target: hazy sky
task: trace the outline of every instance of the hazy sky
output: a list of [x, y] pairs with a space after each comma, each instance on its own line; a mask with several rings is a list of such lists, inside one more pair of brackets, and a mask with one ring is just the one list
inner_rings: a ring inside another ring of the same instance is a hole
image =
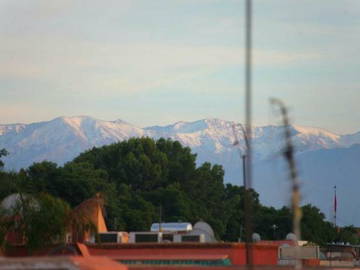
[[[181, 120], [195, 120], [212, 117], [230, 120], [243, 121], [244, 93], [243, 84], [244, 0], [111, 0], [107, 1], [43, 0], [0, 0], [0, 123], [29, 122], [48, 120], [61, 115], [90, 115], [100, 119], [113, 120], [120, 118], [140, 126], [169, 123]], [[360, 131], [360, 0], [254, 0], [254, 122], [259, 125], [279, 123], [278, 118], [269, 104], [269, 97], [279, 97], [290, 106], [292, 119], [296, 124], [322, 127], [340, 133]]]

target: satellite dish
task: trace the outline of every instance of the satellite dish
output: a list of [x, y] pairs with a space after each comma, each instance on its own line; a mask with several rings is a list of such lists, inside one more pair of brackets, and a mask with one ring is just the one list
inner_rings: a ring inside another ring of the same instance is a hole
[[208, 223], [201, 221], [200, 221], [196, 223], [195, 224], [193, 227], [194, 230], [197, 230], [205, 233], [211, 237], [213, 237], [214, 239], [215, 235], [214, 232], [210, 225]]
[[295, 234], [293, 233], [288, 233], [286, 237], [286, 240], [297, 241], [297, 238]]
[[205, 242], [210, 243], [217, 242], [214, 232], [210, 225], [207, 223], [202, 221], [198, 221], [193, 227], [193, 232], [192, 230], [191, 234], [196, 235], [203, 234], [205, 238]]
[[257, 242], [261, 241], [261, 237], [260, 234], [256, 233], [254, 233], [253, 232], [252, 237], [253, 242]]

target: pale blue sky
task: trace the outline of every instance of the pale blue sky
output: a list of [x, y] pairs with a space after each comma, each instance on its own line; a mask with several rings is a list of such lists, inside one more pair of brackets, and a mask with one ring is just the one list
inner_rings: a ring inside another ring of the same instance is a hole
[[[100, 119], [113, 120], [119, 118], [140, 126], [170, 123], [181, 120], [194, 120], [211, 117], [240, 121], [244, 120], [243, 109], [244, 102], [243, 87], [243, 44], [244, 0], [162, 0], [158, 1], [140, 0], [79, 1], [69, 0], [0, 0], [0, 123], [29, 122], [48, 120], [61, 115], [90, 115]], [[256, 125], [277, 124], [278, 120], [269, 104], [269, 97], [279, 97], [290, 106], [292, 118], [296, 124], [322, 127], [338, 133], [354, 132], [360, 130], [360, 0], [254, 0], [254, 121]]]

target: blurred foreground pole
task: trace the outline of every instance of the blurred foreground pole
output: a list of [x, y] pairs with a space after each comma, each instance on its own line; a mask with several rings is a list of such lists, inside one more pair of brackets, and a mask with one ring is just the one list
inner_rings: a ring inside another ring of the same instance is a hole
[[246, 0], [245, 3], [245, 68], [245, 117], [246, 119], [245, 124], [245, 128], [247, 141], [245, 165], [245, 196], [244, 200], [245, 216], [245, 226], [246, 248], [246, 264], [250, 266], [253, 264], [253, 258], [251, 245], [252, 239], [252, 215], [251, 194], [250, 194], [252, 186], [252, 0]]
[[[291, 136], [291, 132], [287, 109], [283, 102], [278, 99], [271, 99], [271, 103], [275, 105], [279, 106], [281, 114], [283, 119], [284, 131], [285, 147], [283, 151], [283, 155], [287, 162], [289, 167], [289, 176], [292, 183], [292, 189], [291, 204], [293, 216], [293, 221], [292, 219], [293, 227], [293, 232], [296, 236], [297, 241], [301, 240], [301, 219], [302, 215], [300, 205], [300, 201], [301, 197], [297, 171], [296, 166], [294, 155], [294, 148], [292, 142]], [[301, 268], [301, 260], [297, 259], [295, 267], [298, 269]], [[297, 247], [296, 252], [296, 258], [300, 258], [299, 257], [299, 250]], [[298, 244], [295, 246], [298, 247]]]

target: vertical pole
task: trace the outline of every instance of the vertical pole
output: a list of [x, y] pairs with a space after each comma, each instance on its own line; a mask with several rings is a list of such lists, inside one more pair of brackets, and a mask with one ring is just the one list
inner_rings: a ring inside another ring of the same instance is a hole
[[242, 155], [242, 165], [243, 169], [242, 167], [243, 171], [243, 186], [245, 190], [247, 188], [246, 177], [246, 155]]
[[251, 84], [252, 76], [251, 70], [252, 60], [251, 48], [252, 46], [252, 37], [251, 33], [252, 23], [252, 17], [251, 15], [252, 11], [252, 7], [251, 0], [246, 0], [246, 36], [245, 57], [246, 61], [245, 72], [245, 99], [246, 103], [245, 106], [246, 112], [245, 110], [246, 121], [245, 126], [246, 124], [246, 136], [248, 141], [247, 150], [246, 148], [247, 154], [247, 164], [246, 168], [248, 178], [247, 179], [248, 184], [251, 184], [251, 178], [252, 174], [251, 165], [252, 153], [251, 149], [252, 133], [252, 109], [251, 111], [252, 105], [252, 82]]
[[337, 199], [336, 188], [337, 188], [335, 184], [334, 189], [334, 226], [336, 230], [337, 227]]
[[160, 203], [159, 212], [159, 232], [163, 231], [162, 230], [162, 206]]
[[239, 236], [239, 242], [243, 241], [242, 240], [242, 235], [243, 227], [240, 222], [239, 234], [240, 238]]
[[[249, 206], [248, 191], [248, 185], [246, 171], [246, 153], [249, 146], [248, 141], [246, 130], [242, 124], [239, 124], [240, 127], [242, 132], [245, 143], [245, 145], [246, 149], [242, 155], [241, 151], [239, 147], [239, 153], [240, 157], [242, 160], [243, 180], [244, 194], [244, 200], [245, 232], [245, 240], [246, 246], [245, 244], [246, 252], [246, 263], [252, 260], [249, 257], [249, 247], [248, 234], [247, 232], [249, 231], [248, 226], [248, 222], [247, 222], [249, 214], [249, 209], [248, 204]], [[239, 141], [237, 137], [236, 128], [235, 130], [235, 125], [233, 125], [233, 131], [235, 139], [234, 145], [239, 145]], [[239, 238], [241, 241], [241, 235], [242, 227], [240, 224], [240, 238]]]
[[245, 221], [246, 243], [246, 261], [247, 265], [251, 266], [253, 262], [251, 246], [252, 226], [252, 208], [250, 194], [250, 190], [252, 186], [252, 149], [251, 147], [252, 135], [252, 76], [251, 70], [252, 64], [252, 0], [246, 0], [245, 3], [245, 61], [245, 108], [246, 128], [246, 135], [248, 143], [246, 150], [246, 155], [245, 166], [246, 170], [245, 197]]
[[[292, 192], [291, 201], [293, 216], [293, 232], [296, 236], [297, 241], [301, 240], [301, 225], [302, 211], [300, 205], [300, 198], [301, 200], [300, 192], [300, 188], [297, 171], [294, 154], [295, 154], [294, 147], [292, 141], [292, 137], [288, 115], [287, 109], [282, 101], [277, 99], [271, 99], [271, 102], [279, 106], [283, 119], [284, 130], [285, 148], [283, 152], [284, 157], [288, 164], [289, 168], [289, 177], [292, 182]], [[298, 243], [297, 243], [295, 251], [297, 260], [296, 259], [295, 269], [299, 269], [302, 267], [302, 263], [299, 257], [300, 253]]]

